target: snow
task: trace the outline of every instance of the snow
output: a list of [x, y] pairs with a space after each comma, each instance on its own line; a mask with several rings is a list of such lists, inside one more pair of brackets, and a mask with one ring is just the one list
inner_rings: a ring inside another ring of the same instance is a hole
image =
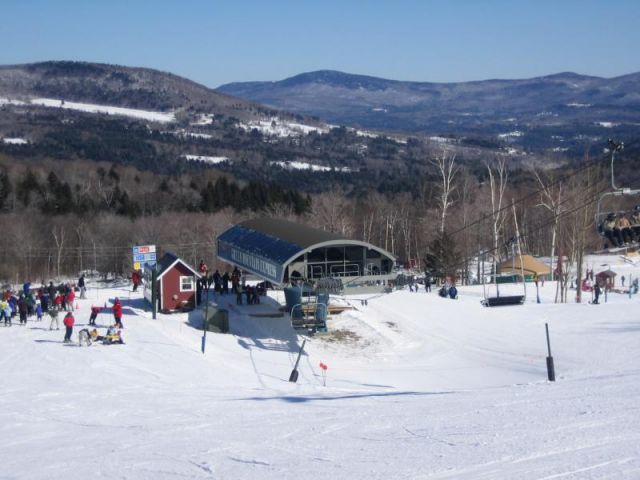
[[191, 123], [191, 125], [197, 126], [201, 126], [210, 125], [213, 123], [215, 116], [214, 114], [200, 114], [197, 120], [196, 121]]
[[355, 132], [357, 136], [359, 136], [369, 138], [377, 138], [380, 136], [379, 135], [374, 133], [362, 130], [356, 130]]
[[[48, 331], [48, 321], [0, 329], [0, 376], [2, 380], [0, 420], [2, 478], [65, 479], [105, 478], [362, 479], [418, 478], [441, 479], [578, 479], [601, 478], [631, 479], [640, 478], [640, 417], [636, 411], [640, 387], [640, 324], [637, 315], [640, 297], [611, 292], [603, 305], [552, 303], [556, 284], [548, 281], [541, 289], [542, 304], [535, 304], [532, 284], [528, 285], [528, 301], [524, 306], [489, 309], [481, 306], [482, 287], [461, 287], [459, 300], [442, 299], [434, 293], [398, 291], [388, 295], [367, 295], [368, 305], [362, 306], [359, 295], [344, 298], [356, 308], [329, 321], [330, 331], [350, 331], [349, 341], [336, 341], [335, 335], [309, 337], [300, 365], [298, 384], [287, 382], [303, 337], [290, 329], [287, 318], [250, 316], [278, 312], [279, 291], [256, 306], [237, 306], [231, 296], [212, 297], [230, 312], [231, 335], [208, 333], [205, 356], [200, 352], [201, 332], [189, 325], [199, 323], [200, 312], [158, 316], [156, 321], [144, 310], [140, 295], [125, 285], [89, 286], [89, 299], [80, 301], [76, 320], [81, 329], [87, 321], [91, 305], [111, 304], [117, 295], [124, 302], [125, 345], [63, 346], [62, 331]], [[616, 256], [589, 258], [590, 265], [608, 264], [620, 275], [639, 277], [640, 269]], [[548, 322], [558, 382], [546, 382], [544, 322]], [[320, 361], [328, 365], [326, 388], [321, 380]], [[100, 313], [98, 325], [110, 324], [109, 313]]]
[[245, 130], [250, 131], [255, 129], [268, 136], [284, 137], [299, 136], [308, 134], [312, 131], [321, 134], [328, 132], [328, 128], [314, 126], [293, 122], [284, 121], [276, 117], [274, 117], [267, 120], [251, 121], [247, 123], [239, 123], [238, 126]]
[[516, 130], [515, 131], [504, 133], [498, 134], [498, 137], [501, 138], [505, 138], [520, 137], [524, 135], [523, 132]]
[[19, 100], [15, 100], [13, 99], [0, 97], [0, 106], [7, 105], [26, 105], [26, 102]]
[[196, 132], [190, 132], [182, 130], [174, 132], [168, 132], [174, 134], [178, 136], [186, 137], [190, 137], [204, 139], [209, 139], [213, 138], [213, 136], [209, 134]]
[[269, 163], [272, 165], [276, 165], [284, 169], [293, 170], [309, 170], [317, 172], [335, 171], [342, 172], [350, 172], [353, 170], [348, 167], [334, 167], [312, 164], [307, 162], [297, 161], [274, 161]]
[[2, 139], [3, 143], [7, 144], [20, 145], [24, 145], [29, 143], [27, 139], [17, 137], [9, 138], [10, 137], [6, 137]]
[[184, 158], [189, 161], [201, 161], [207, 163], [213, 164], [217, 164], [229, 161], [229, 158], [224, 156], [214, 156], [192, 155], [183, 155]]
[[451, 138], [439, 136], [430, 136], [429, 139], [431, 141], [439, 143], [451, 143], [453, 140]]
[[61, 108], [93, 113], [125, 116], [154, 122], [165, 123], [176, 121], [174, 112], [158, 112], [128, 108], [104, 105], [100, 105], [65, 101], [64, 102], [60, 99], [40, 98], [30, 99], [30, 104], [48, 107]]

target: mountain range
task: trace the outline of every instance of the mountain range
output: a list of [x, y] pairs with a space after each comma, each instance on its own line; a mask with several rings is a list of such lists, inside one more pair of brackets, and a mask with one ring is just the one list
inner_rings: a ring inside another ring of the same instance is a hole
[[640, 125], [640, 72], [609, 79], [570, 73], [565, 73], [520, 80], [492, 80], [452, 83], [413, 82], [391, 80], [327, 70], [321, 70], [302, 74], [276, 82], [249, 82], [231, 83], [219, 87], [218, 91], [275, 108], [306, 115], [313, 115], [330, 122], [377, 129], [448, 134], [482, 134], [497, 135], [552, 126], [556, 129], [555, 136], [564, 135], [562, 131], [570, 127], [571, 135], [588, 134], [596, 130]]

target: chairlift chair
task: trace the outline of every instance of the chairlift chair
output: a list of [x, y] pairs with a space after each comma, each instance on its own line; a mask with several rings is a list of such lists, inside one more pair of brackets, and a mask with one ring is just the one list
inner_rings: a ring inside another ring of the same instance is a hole
[[627, 187], [616, 187], [614, 165], [616, 153], [621, 151], [625, 148], [623, 143], [617, 143], [609, 138], [608, 144], [611, 155], [610, 169], [611, 177], [611, 190], [600, 195], [597, 204], [597, 208], [595, 216], [595, 224], [598, 234], [609, 241], [615, 247], [623, 249], [629, 246], [637, 245], [640, 235], [640, 228], [632, 226], [627, 234], [627, 238], [622, 237], [625, 232], [617, 233], [612, 230], [605, 228], [605, 223], [616, 219], [623, 215], [629, 215], [630, 211], [606, 209], [604, 207], [608, 200], [615, 197], [620, 197], [635, 198], [635, 211], [640, 211], [640, 189], [634, 189]]
[[[496, 296], [487, 296], [487, 291], [485, 279], [484, 268], [485, 263], [484, 260], [485, 257], [483, 253], [483, 261], [482, 265], [483, 271], [482, 281], [484, 298], [481, 302], [481, 304], [487, 307], [508, 306], [520, 305], [524, 304], [526, 297], [526, 287], [521, 254], [520, 257], [521, 277], [525, 294], [519, 295], [500, 295], [499, 286], [499, 282], [497, 281], [498, 275], [495, 268], [496, 264], [495, 259], [493, 263], [494, 267], [493, 276], [494, 284], [496, 288]], [[513, 277], [518, 276], [515, 270], [515, 254], [514, 247], [516, 239], [513, 237], [507, 245], [510, 243], [513, 263], [512, 272], [508, 277]]]

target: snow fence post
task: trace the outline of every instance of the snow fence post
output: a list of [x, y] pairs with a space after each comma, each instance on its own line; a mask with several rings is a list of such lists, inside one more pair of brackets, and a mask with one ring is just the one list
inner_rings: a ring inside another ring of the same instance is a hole
[[555, 375], [554, 362], [553, 358], [551, 354], [549, 333], [548, 324], [549, 323], [545, 323], [546, 337], [547, 344], [548, 350], [548, 355], [546, 359], [548, 377], [548, 381], [555, 382]]
[[298, 370], [297, 370], [302, 353], [303, 353], [304, 347], [306, 343], [306, 339], [304, 339], [299, 351], [297, 359], [294, 368], [291, 373], [289, 378], [289, 382], [296, 383], [298, 378]]

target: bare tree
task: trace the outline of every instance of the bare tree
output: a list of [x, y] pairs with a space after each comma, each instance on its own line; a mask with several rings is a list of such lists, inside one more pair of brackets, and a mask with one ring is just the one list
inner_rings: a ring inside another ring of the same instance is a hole
[[491, 215], [492, 223], [491, 223], [493, 243], [493, 264], [494, 282], [497, 286], [496, 271], [499, 239], [507, 213], [503, 207], [504, 196], [508, 180], [508, 172], [506, 168], [506, 160], [502, 158], [495, 162], [495, 164], [485, 163], [489, 176], [490, 198]]
[[459, 169], [455, 164], [456, 155], [450, 155], [445, 151], [441, 151], [442, 154], [429, 162], [436, 167], [439, 173], [440, 181], [438, 188], [439, 191], [437, 201], [440, 214], [440, 234], [444, 233], [448, 208], [453, 204], [452, 195], [456, 188], [454, 181]]
[[[558, 231], [562, 210], [562, 203], [563, 185], [559, 181], [554, 187], [554, 183], [549, 179], [543, 179], [539, 173], [534, 170], [534, 174], [541, 188], [540, 195], [540, 201], [537, 206], [543, 207], [551, 213], [553, 217], [551, 232], [550, 257], [550, 268], [552, 275], [555, 270], [555, 266], [556, 244]], [[556, 303], [558, 299], [558, 286], [561, 284], [558, 281], [556, 292]]]
[[65, 239], [65, 229], [63, 223], [58, 225], [54, 225], [51, 232], [56, 246], [56, 274], [57, 278], [60, 278], [61, 266], [61, 262]]

